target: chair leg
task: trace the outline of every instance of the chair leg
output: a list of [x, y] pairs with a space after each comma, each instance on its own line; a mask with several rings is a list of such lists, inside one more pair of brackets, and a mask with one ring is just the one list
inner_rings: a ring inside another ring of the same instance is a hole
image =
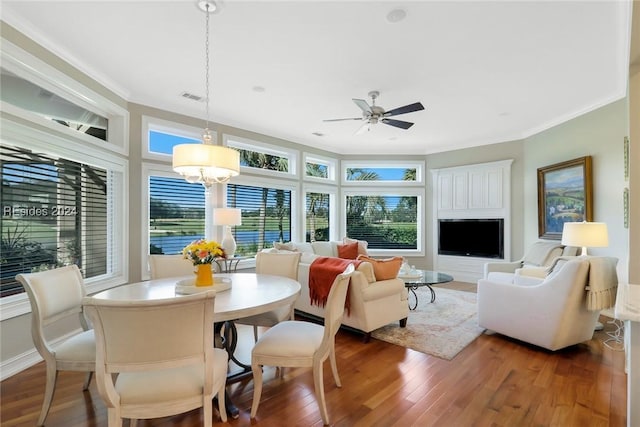
[[337, 387], [341, 387], [341, 383], [338, 372], [336, 359], [335, 350], [335, 345], [331, 346], [329, 357], [332, 371], [335, 382], [337, 386]]
[[48, 414], [54, 393], [57, 379], [58, 372], [54, 361], [54, 363], [46, 365], [46, 375], [45, 390], [44, 394], [42, 407], [40, 415], [37, 422], [37, 426], [44, 426], [44, 422]]
[[407, 323], [407, 319], [409, 319], [405, 317], [405, 318], [399, 320], [399, 324], [402, 328], [406, 327]]
[[326, 406], [326, 402], [324, 393], [323, 372], [323, 361], [314, 361], [313, 372], [315, 393], [317, 398], [320, 411], [322, 419], [325, 425], [329, 425], [329, 418]]
[[205, 400], [203, 403], [203, 414], [204, 418], [203, 423], [203, 427], [212, 427], [213, 409], [212, 398], [205, 398]]
[[[119, 408], [109, 408], [107, 409], [108, 421], [108, 427], [121, 427], [123, 426], [123, 422]], [[135, 427], [136, 420], [130, 420], [130, 426], [132, 421], [133, 422]]]
[[222, 421], [225, 422], [227, 421], [226, 405], [225, 401], [226, 389], [226, 382], [223, 382], [220, 389], [217, 394], [218, 399], [218, 410]]
[[87, 391], [89, 388], [90, 383], [94, 372], [90, 371], [88, 372], [87, 372], [83, 386], [83, 391]]
[[257, 342], [258, 338], [258, 327], [255, 325], [253, 325], [254, 342]]
[[262, 375], [262, 366], [252, 362], [252, 368], [254, 387], [253, 400], [251, 408], [251, 413], [250, 417], [255, 418], [258, 408], [260, 401], [262, 389], [262, 385], [263, 380]]

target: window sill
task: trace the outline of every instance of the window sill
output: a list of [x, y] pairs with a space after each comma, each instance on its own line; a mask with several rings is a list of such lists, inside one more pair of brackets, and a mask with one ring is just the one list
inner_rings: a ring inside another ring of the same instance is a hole
[[[22, 293], [5, 297], [0, 300], [0, 321], [4, 321], [16, 317], [32, 312], [27, 294], [24, 292]], [[88, 295], [107, 289], [127, 283], [127, 277], [123, 276], [115, 276], [93, 281], [89, 280], [85, 282]]]

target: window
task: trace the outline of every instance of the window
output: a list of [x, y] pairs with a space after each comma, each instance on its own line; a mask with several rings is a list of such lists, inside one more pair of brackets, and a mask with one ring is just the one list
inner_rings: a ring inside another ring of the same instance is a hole
[[335, 181], [336, 173], [336, 167], [337, 161], [334, 159], [308, 154], [304, 154], [305, 174], [305, 180], [311, 180], [320, 182]]
[[401, 183], [405, 186], [409, 183], [414, 186], [423, 184], [423, 177], [424, 163], [412, 161], [376, 161], [354, 162], [343, 162], [343, 184], [347, 185], [376, 186], [383, 185], [392, 186]]
[[108, 122], [107, 118], [79, 106], [15, 74], [4, 68], [0, 68], [0, 80], [2, 89], [0, 95], [1, 100], [25, 110], [37, 114], [45, 119], [81, 133], [85, 133], [103, 141], [107, 141]]
[[[79, 265], [89, 294], [128, 282], [128, 217], [125, 213], [128, 199], [127, 183], [128, 115], [126, 109], [81, 84], [4, 39], [1, 53], [3, 114], [1, 118], [0, 165], [2, 180], [0, 231], [2, 265], [0, 269], [1, 321], [30, 312], [28, 298], [14, 279], [15, 273], [36, 271], [71, 263]], [[40, 103], [25, 93], [25, 89], [38, 92]]]
[[404, 251], [408, 253], [422, 253], [423, 241], [423, 213], [422, 204], [424, 189], [422, 184], [424, 163], [412, 161], [367, 161], [353, 162], [345, 161], [343, 165], [344, 225], [347, 237], [369, 241], [368, 249], [393, 252]]
[[205, 231], [205, 201], [204, 188], [199, 184], [188, 183], [183, 179], [158, 176], [149, 176], [149, 254], [176, 254], [181, 253], [182, 249], [191, 242], [204, 237]]
[[366, 240], [370, 249], [395, 249], [418, 250], [418, 196], [380, 195], [347, 195], [346, 200], [346, 231], [348, 236], [355, 239]]
[[86, 146], [93, 146], [118, 152], [122, 154], [128, 154], [129, 115], [126, 109], [74, 80], [70, 77], [13, 44], [3, 39], [2, 42], [0, 78], [0, 99], [4, 102], [3, 110], [9, 113], [58, 133], [83, 141]]
[[281, 241], [286, 242], [291, 240], [292, 231], [291, 222], [292, 191], [287, 189], [235, 184], [227, 184], [227, 207], [240, 208], [242, 213], [242, 225], [235, 227], [234, 234], [237, 245], [236, 253], [243, 255], [254, 255], [265, 247], [271, 247], [273, 241]]
[[296, 170], [296, 160], [298, 153], [296, 150], [287, 150], [282, 147], [275, 146], [255, 141], [252, 141], [237, 137], [225, 135], [224, 139], [227, 146], [237, 149], [240, 153], [240, 158], [241, 168], [250, 169], [250, 173], [259, 173], [283, 176], [288, 175], [292, 177], [298, 174]]
[[107, 187], [108, 175], [105, 169], [95, 167], [2, 144], [0, 148], [0, 159], [2, 170], [2, 191], [0, 197], [3, 217], [0, 221], [1, 245], [2, 250], [1, 297], [25, 291], [14, 278], [18, 273], [28, 273], [76, 263], [88, 278], [107, 273]]
[[324, 241], [330, 241], [330, 213], [331, 215], [330, 204], [331, 194], [323, 192], [307, 192], [305, 204], [306, 207], [305, 242]]
[[[152, 159], [164, 161], [171, 161], [172, 152], [175, 145], [186, 143], [202, 143], [202, 137], [203, 129], [172, 122], [152, 117], [142, 116], [142, 156], [146, 159]], [[216, 133], [212, 131], [213, 143], [216, 143]]]

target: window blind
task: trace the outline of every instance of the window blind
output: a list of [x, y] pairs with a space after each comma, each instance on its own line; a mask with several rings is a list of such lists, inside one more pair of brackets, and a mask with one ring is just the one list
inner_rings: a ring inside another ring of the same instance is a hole
[[149, 181], [149, 226], [150, 246], [149, 250], [151, 254], [174, 254], [181, 253], [182, 249], [194, 240], [204, 238], [205, 220], [205, 194], [202, 185], [195, 183], [189, 183], [183, 179], [154, 176], [150, 176]]
[[15, 275], [48, 269], [71, 264], [78, 265], [86, 279], [107, 273], [108, 243], [108, 190], [111, 173], [104, 169], [25, 149], [2, 144], [0, 148], [0, 162], [2, 173], [2, 191], [0, 198], [2, 213], [0, 224], [1, 243], [0, 292], [3, 297], [24, 291], [15, 279]]
[[252, 255], [264, 248], [271, 247], [273, 241], [291, 241], [291, 191], [273, 188], [231, 184], [227, 185], [227, 207], [240, 208], [242, 212], [242, 225], [233, 227], [232, 231], [238, 245], [237, 254]]

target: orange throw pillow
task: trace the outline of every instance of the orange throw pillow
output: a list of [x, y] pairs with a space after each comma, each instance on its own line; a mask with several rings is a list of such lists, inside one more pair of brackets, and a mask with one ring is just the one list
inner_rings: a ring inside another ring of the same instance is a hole
[[358, 256], [358, 243], [357, 242], [348, 244], [341, 245], [337, 245], [338, 253], [338, 258], [349, 259], [356, 259]]
[[394, 257], [386, 259], [375, 259], [364, 255], [360, 255], [356, 258], [359, 260], [369, 262], [372, 264], [376, 281], [386, 280], [396, 278], [402, 265], [403, 259], [402, 257]]

